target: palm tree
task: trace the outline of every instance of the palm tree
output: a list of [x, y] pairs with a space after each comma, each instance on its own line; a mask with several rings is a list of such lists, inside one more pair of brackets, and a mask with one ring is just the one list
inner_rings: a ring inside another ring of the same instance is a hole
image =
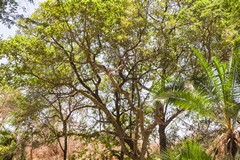
[[225, 157], [229, 157], [233, 158], [236, 154], [240, 143], [237, 130], [235, 128], [240, 108], [240, 98], [239, 67], [239, 48], [236, 44], [236, 46], [231, 57], [229, 62], [221, 62], [218, 58], [214, 57], [212, 65], [208, 63], [201, 53], [197, 50], [193, 49], [197, 59], [197, 61], [201, 69], [203, 69], [204, 73], [201, 80], [193, 80], [193, 84], [189, 84], [183, 89], [179, 89], [168, 91], [164, 93], [157, 95], [162, 98], [166, 98], [174, 105], [183, 109], [194, 111], [203, 116], [209, 117], [217, 121], [223, 125], [223, 133], [216, 138], [213, 145], [207, 151], [212, 155], [221, 158]]

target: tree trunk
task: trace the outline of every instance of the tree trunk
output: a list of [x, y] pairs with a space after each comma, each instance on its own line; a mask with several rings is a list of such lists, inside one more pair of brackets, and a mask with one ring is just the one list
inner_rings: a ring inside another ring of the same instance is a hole
[[124, 160], [124, 152], [122, 150], [120, 154], [119, 160]]
[[20, 151], [21, 149], [21, 154], [20, 158], [21, 160], [25, 160], [26, 158], [25, 153], [25, 149], [26, 145], [25, 147], [25, 141], [23, 140], [21, 140], [21, 147]]
[[30, 160], [33, 160], [33, 147], [31, 147], [30, 152]]
[[64, 139], [64, 160], [67, 160], [67, 146], [68, 148], [67, 144], [68, 146], [67, 141], [67, 136], [65, 136]]
[[67, 134], [67, 125], [66, 121], [64, 121], [63, 126], [64, 141], [64, 151], [63, 149], [64, 155], [63, 160], [67, 160], [67, 155], [68, 145], [68, 141], [67, 137], [68, 139]]
[[166, 143], [167, 143], [165, 130], [166, 126], [163, 124], [159, 124], [159, 138], [160, 150], [160, 154], [164, 153], [166, 150]]

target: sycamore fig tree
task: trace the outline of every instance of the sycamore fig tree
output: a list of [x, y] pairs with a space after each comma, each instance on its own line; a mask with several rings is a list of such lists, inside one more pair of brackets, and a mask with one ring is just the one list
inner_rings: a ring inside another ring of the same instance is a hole
[[[61, 89], [61, 95], [66, 95], [69, 97], [82, 97], [84, 103], [88, 105], [93, 115], [88, 115], [95, 118], [88, 121], [93, 122], [95, 127], [91, 129], [108, 136], [116, 138], [121, 149], [116, 150], [116, 155], [121, 159], [127, 156], [133, 159], [144, 159], [148, 149], [149, 141], [149, 137], [155, 128], [161, 121], [159, 112], [155, 112], [156, 107], [150, 103], [146, 102], [150, 100], [150, 91], [147, 89], [154, 79], [152, 78], [158, 71], [158, 67], [152, 62], [156, 61], [157, 55], [149, 42], [152, 38], [149, 32], [147, 32], [149, 28], [147, 15], [144, 9], [149, 4], [139, 1], [123, 0], [119, 1], [111, 0], [103, 1], [99, 0], [93, 1], [69, 1], [60, 2], [54, 1], [49, 1], [42, 3], [40, 8], [27, 20], [23, 20], [19, 23], [23, 28], [19, 31], [19, 35], [7, 41], [2, 41], [1, 46], [1, 52], [7, 55], [9, 62], [7, 65], [19, 76], [18, 82], [21, 86], [26, 88], [24, 92], [31, 95], [30, 88], [45, 88], [46, 92], [54, 95], [49, 97], [59, 97], [59, 93], [53, 91]], [[61, 120], [65, 123], [67, 119], [63, 118]], [[63, 132], [67, 134], [66, 128]]]

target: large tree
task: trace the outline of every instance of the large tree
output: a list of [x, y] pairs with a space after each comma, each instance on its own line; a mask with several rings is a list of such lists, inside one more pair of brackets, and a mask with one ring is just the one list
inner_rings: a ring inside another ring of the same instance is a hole
[[12, 64], [18, 73], [24, 73], [24, 82], [29, 84], [44, 83], [53, 87], [60, 86], [70, 88], [69, 90], [64, 90], [68, 95], [75, 94], [80, 94], [86, 98], [90, 102], [94, 104], [103, 115], [103, 119], [99, 119], [99, 128], [110, 136], [117, 136], [121, 149], [121, 159], [125, 154], [134, 159], [143, 159], [146, 153], [150, 135], [155, 127], [159, 122], [158, 115], [152, 116], [149, 114], [144, 116], [147, 110], [153, 110], [149, 113], [157, 113], [154, 106], [145, 102], [149, 97], [149, 93], [145, 90], [147, 83], [151, 82], [153, 78], [154, 65], [149, 65], [157, 57], [147, 48], [149, 38], [147, 22], [147, 18], [140, 6], [145, 4], [126, 0], [121, 2], [109, 1], [82, 1], [76, 2], [70, 1], [59, 3], [52, 0], [42, 4], [40, 9], [31, 16], [32, 21], [26, 23], [24, 36], [17, 36], [10, 41], [2, 44], [5, 51], [9, 56], [9, 64]]

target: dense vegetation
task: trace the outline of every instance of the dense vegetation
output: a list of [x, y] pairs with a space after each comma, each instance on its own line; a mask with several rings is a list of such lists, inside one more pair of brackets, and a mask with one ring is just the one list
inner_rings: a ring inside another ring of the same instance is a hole
[[[29, 18], [19, 18], [17, 23], [19, 28], [18, 32], [14, 37], [0, 41], [0, 56], [7, 62], [0, 65], [0, 84], [0, 159], [26, 159], [26, 148], [31, 147], [30, 160], [34, 149], [57, 143], [61, 151], [62, 159], [95, 159], [99, 158], [104, 159], [197, 159], [237, 159], [239, 155], [240, 140], [239, 133], [240, 87], [240, 21], [239, 16], [240, 0], [109, 0], [48, 0], [40, 4], [39, 8]], [[3, 1], [0, 16], [3, 23], [11, 24], [14, 19], [3, 18], [7, 15], [7, 9], [13, 5], [18, 6], [15, 1]], [[85, 149], [81, 149], [70, 152], [70, 142], [81, 143], [86, 145]], [[154, 147], [157, 143], [158, 148]]]

